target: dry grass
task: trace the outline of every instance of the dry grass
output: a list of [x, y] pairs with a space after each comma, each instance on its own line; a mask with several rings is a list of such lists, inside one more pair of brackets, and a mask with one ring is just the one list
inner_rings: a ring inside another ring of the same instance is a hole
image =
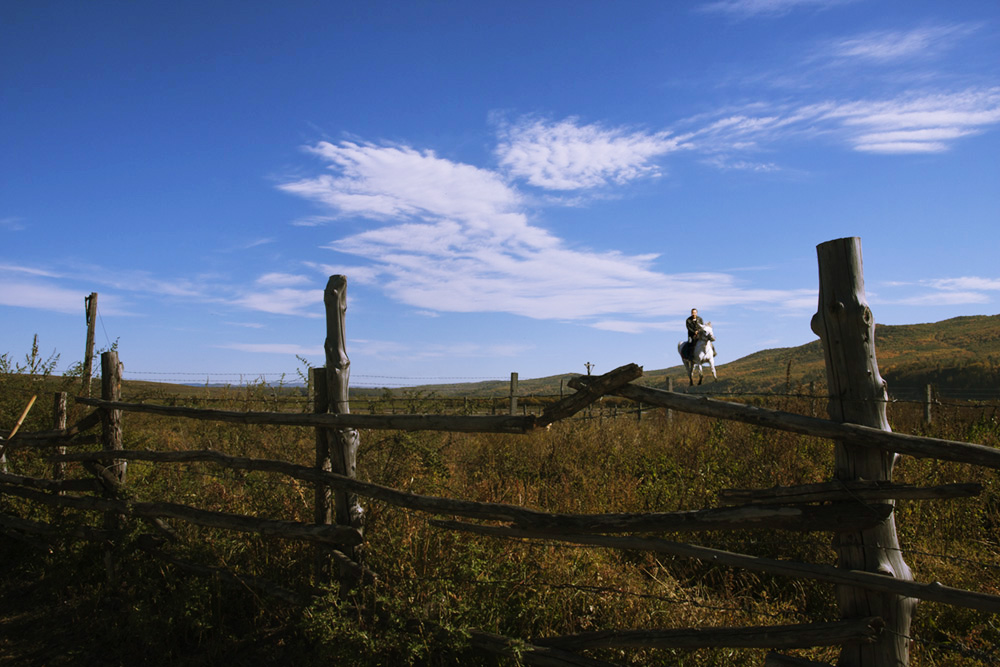
[[[650, 554], [478, 537], [436, 529], [422, 515], [367, 501], [365, 562], [382, 580], [357, 598], [344, 600], [332, 589], [305, 610], [273, 602], [245, 589], [233, 589], [123, 549], [121, 583], [113, 588], [104, 580], [101, 545], [65, 543], [45, 555], [6, 540], [3, 550], [4, 628], [18, 627], [30, 639], [37, 630], [36, 655], [9, 639], [0, 642], [0, 657], [34, 664], [131, 664], [140, 655], [146, 664], [254, 664], [293, 661], [307, 665], [346, 660], [351, 664], [493, 664], [495, 659], [469, 650], [466, 629], [475, 628], [525, 639], [607, 628], [664, 628], [795, 623], [836, 619], [838, 609], [830, 586], [766, 576]], [[511, 503], [556, 512], [670, 511], [714, 506], [719, 490], [824, 481], [832, 475], [831, 443], [697, 416], [650, 414], [638, 424], [633, 417], [568, 421], [526, 436], [501, 435], [362, 432], [358, 477], [413, 492], [474, 500]], [[922, 484], [978, 480], [987, 490], [977, 500], [902, 503], [897, 515], [901, 544], [917, 579], [999, 594], [1000, 492], [995, 471], [904, 458], [897, 468], [899, 481]], [[129, 472], [129, 490], [138, 500], [167, 500], [273, 518], [310, 520], [313, 491], [304, 485], [266, 474], [226, 471], [210, 465], [156, 466], [133, 464]], [[175, 449], [215, 448], [229, 454], [312, 463], [315, 436], [307, 429], [228, 425], [127, 414], [125, 425], [126, 448]], [[270, 579], [305, 592], [311, 583], [312, 549], [286, 542], [179, 526], [183, 541], [177, 552], [203, 563]], [[963, 645], [969, 654], [991, 655], [1000, 638], [997, 618], [980, 613], [928, 604], [919, 607], [912, 635], [923, 642], [914, 645], [912, 665], [986, 665], [988, 658], [968, 657], [934, 644]], [[834, 563], [829, 534], [736, 532], [665, 537], [756, 555], [819, 563]], [[968, 409], [941, 412], [930, 429], [920, 422], [919, 406], [893, 405], [891, 419], [895, 430], [1000, 445], [1000, 425], [989, 411]], [[593, 655], [625, 665], [732, 666], [763, 663], [763, 651], [707, 650], [696, 651], [637, 650], [597, 652]], [[231, 390], [221, 409], [275, 409], [275, 394], [262, 386]], [[11, 459], [13, 471], [41, 475], [48, 468], [40, 456], [18, 451]], [[4, 510], [54, 520], [75, 520], [7, 498]], [[25, 586], [35, 606], [50, 607], [60, 627], [52, 627], [41, 614], [25, 622]], [[836, 648], [795, 652], [799, 656], [835, 662]], [[784, 398], [780, 409], [809, 413], [811, 405]], [[66, 663], [40, 650], [39, 645], [63, 646]], [[89, 632], [67, 634], [82, 624]]]

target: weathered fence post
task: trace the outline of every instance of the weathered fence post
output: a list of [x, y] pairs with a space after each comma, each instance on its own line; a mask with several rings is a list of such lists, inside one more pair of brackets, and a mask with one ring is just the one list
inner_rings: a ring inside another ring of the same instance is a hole
[[[121, 398], [122, 365], [119, 361], [117, 352], [112, 350], [101, 354], [101, 378], [102, 400], [119, 402]], [[102, 446], [105, 451], [119, 451], [123, 449], [122, 411], [117, 409], [105, 409], [101, 411], [102, 423]], [[105, 568], [109, 584], [118, 585], [118, 568], [112, 548], [107, 548], [104, 555]], [[124, 484], [128, 462], [120, 459], [112, 459], [110, 472], [117, 484]], [[123, 517], [119, 512], [109, 511], [104, 514], [104, 527], [110, 531], [118, 531], [122, 528]]]
[[[326, 365], [326, 387], [327, 393], [326, 412], [337, 414], [348, 414], [350, 363], [346, 350], [346, 328], [345, 324], [347, 279], [342, 275], [330, 276], [324, 295], [327, 323], [327, 337], [325, 341]], [[350, 477], [356, 477], [356, 462], [359, 440], [358, 432], [353, 427], [326, 430], [328, 454], [333, 472]], [[336, 520], [338, 525], [352, 526], [359, 530], [363, 529], [363, 510], [355, 494], [337, 490], [334, 494]], [[358, 561], [358, 548], [349, 548], [346, 554], [351, 560]], [[350, 575], [348, 569], [341, 567], [341, 581], [348, 585]], [[321, 454], [317, 451], [317, 462]]]
[[[67, 392], [57, 392], [54, 394], [53, 413], [53, 428], [57, 430], [64, 430], [67, 426]], [[62, 461], [53, 463], [52, 475], [54, 480], [62, 480], [64, 477], [64, 469], [65, 465]], [[56, 449], [56, 454], [61, 455], [66, 453], [66, 446], [58, 446]], [[64, 492], [60, 491], [61, 496]]]
[[[886, 415], [887, 387], [878, 371], [874, 343], [874, 319], [867, 302], [864, 288], [860, 239], [852, 237], [830, 241], [817, 246], [819, 270], [819, 291], [818, 310], [812, 321], [812, 329], [822, 339], [830, 398], [828, 408], [831, 419], [890, 431]], [[878, 615], [884, 619], [886, 629], [876, 643], [849, 643], [843, 647], [838, 665], [845, 667], [875, 667], [904, 666], [909, 663], [908, 635], [916, 599], [840, 585], [837, 591], [841, 617], [850, 618]], [[901, 554], [893, 514], [875, 527], [856, 533], [839, 533], [835, 540], [839, 567], [876, 573], [902, 580], [912, 580], [912, 575]], [[835, 475], [838, 480], [890, 481], [897, 454], [838, 442], [835, 447]]]
[[518, 372], [512, 372], [510, 377], [509, 414], [513, 416], [516, 415], [517, 405]]
[[924, 422], [927, 426], [932, 424], [932, 412], [933, 392], [931, 384], [927, 384], [925, 394], [924, 417]]
[[[669, 393], [674, 391], [673, 378], [667, 375], [666, 380], [666, 389]], [[668, 407], [665, 411], [665, 417], [668, 422], [672, 420], [672, 411]]]
[[91, 388], [92, 368], [94, 352], [95, 325], [97, 310], [97, 299], [98, 295], [95, 291], [85, 298], [86, 321], [87, 327], [86, 345], [83, 365], [82, 380], [82, 387], [84, 395], [91, 396]]
[[[117, 402], [121, 401], [122, 367], [117, 352], [112, 350], [102, 353], [101, 358], [102, 377], [101, 382], [103, 400]], [[103, 409], [102, 414], [102, 442], [104, 450], [109, 451], [123, 450], [122, 411], [115, 409]], [[125, 483], [127, 467], [127, 462], [116, 458], [112, 463], [112, 471], [120, 483]]]

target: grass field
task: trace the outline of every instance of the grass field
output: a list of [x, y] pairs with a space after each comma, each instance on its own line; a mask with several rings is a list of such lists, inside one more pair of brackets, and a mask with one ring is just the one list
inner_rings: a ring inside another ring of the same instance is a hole
[[[3, 540], [0, 659], [11, 664], [149, 664], [153, 665], [276, 664], [439, 665], [496, 664], [498, 659], [469, 647], [469, 628], [526, 639], [598, 629], [765, 625], [835, 620], [837, 609], [832, 587], [633, 552], [477, 537], [432, 527], [425, 516], [368, 501], [364, 563], [381, 576], [378, 584], [345, 599], [334, 587], [320, 592], [306, 608], [290, 605], [155, 560], [132, 548], [146, 527], [136, 522], [118, 553], [121, 571], [118, 585], [106, 582], [101, 544], [61, 541], [47, 551], [10, 539]], [[715, 506], [718, 491], [829, 480], [833, 466], [831, 442], [680, 414], [668, 422], [655, 411], [638, 423], [633, 417], [571, 420], [525, 436], [362, 431], [358, 477], [420, 494], [510, 503], [556, 512], [671, 511]], [[896, 480], [923, 485], [967, 480], [983, 483], [985, 494], [970, 500], [902, 502], [896, 512], [900, 541], [916, 579], [1000, 595], [1000, 492], [995, 471], [924, 460], [902, 459]], [[311, 520], [312, 488], [264, 473], [238, 473], [203, 464], [165, 466], [134, 463], [129, 468], [129, 489], [135, 500], [165, 500], [264, 517]], [[312, 464], [315, 438], [311, 429], [229, 425], [126, 413], [125, 449], [215, 449], [231, 454]], [[270, 580], [301, 592], [311, 592], [312, 548], [295, 543], [180, 525], [182, 544], [173, 551], [192, 561]], [[1000, 622], [988, 614], [926, 603], [917, 608], [912, 665], [988, 665], [996, 661]], [[665, 536], [748, 554], [818, 563], [835, 563], [829, 534], [736, 531]], [[892, 404], [889, 418], [895, 430], [1000, 446], [1000, 424], [992, 408], [950, 406], [939, 410], [932, 426], [924, 426], [918, 405]], [[624, 665], [732, 666], [763, 663], [763, 650], [691, 650], [597, 650], [591, 655]], [[211, 408], [274, 410], [281, 400], [269, 386], [258, 385], [211, 392]], [[41, 509], [6, 496], [4, 511], [57, 523], [100, 522], [100, 517]], [[41, 455], [22, 450], [10, 455], [11, 472], [42, 476], [48, 468]], [[784, 396], [770, 406], [809, 414], [810, 402]], [[837, 648], [794, 651], [799, 656], [835, 662]], [[43, 401], [29, 426], [47, 428]], [[17, 389], [8, 375], [5, 400]]]

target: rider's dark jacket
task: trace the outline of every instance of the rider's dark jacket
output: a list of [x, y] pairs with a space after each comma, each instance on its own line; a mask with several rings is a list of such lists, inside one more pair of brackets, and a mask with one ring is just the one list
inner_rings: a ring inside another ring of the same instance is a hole
[[698, 326], [703, 324], [703, 321], [701, 317], [696, 317], [692, 316], [687, 318], [685, 322], [688, 334], [688, 341], [693, 342], [696, 340], [698, 332]]

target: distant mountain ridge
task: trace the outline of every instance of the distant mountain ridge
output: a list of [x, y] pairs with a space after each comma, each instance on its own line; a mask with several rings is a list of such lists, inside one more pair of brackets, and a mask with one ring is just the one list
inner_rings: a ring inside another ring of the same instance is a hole
[[[928, 384], [951, 389], [1000, 389], [1000, 315], [957, 317], [934, 323], [906, 325], [875, 325], [876, 358], [880, 373], [892, 391], [894, 387], [922, 387]], [[700, 390], [713, 392], [778, 392], [806, 387], [813, 383], [816, 388], [826, 386], [825, 365], [819, 338], [799, 347], [766, 349], [719, 366], [717, 382], [708, 376]], [[453, 396], [477, 397], [506, 396], [509, 392], [509, 382], [500, 381], [410, 387], [399, 391], [429, 393], [442, 397]], [[560, 391], [569, 392], [565, 382], [580, 374], [570, 373], [540, 378], [519, 380], [518, 392], [520, 396], [559, 395]], [[677, 389], [687, 385], [687, 376], [682, 364], [662, 369], [648, 370], [638, 383], [650, 386], [664, 387], [669, 376]]]

